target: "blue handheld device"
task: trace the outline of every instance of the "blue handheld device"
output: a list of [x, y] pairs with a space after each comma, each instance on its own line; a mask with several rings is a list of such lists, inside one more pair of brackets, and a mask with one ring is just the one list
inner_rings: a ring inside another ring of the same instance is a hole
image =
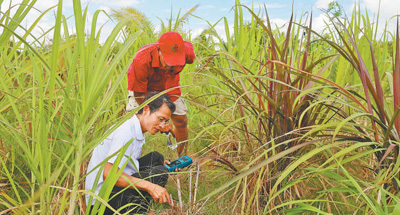
[[166, 166], [170, 172], [176, 171], [174, 170], [178, 168], [182, 168], [186, 167], [192, 163], [192, 159], [191, 158], [187, 156], [182, 156], [184, 157], [178, 158], [178, 159], [173, 161], [169, 164], [165, 164], [165, 168]]

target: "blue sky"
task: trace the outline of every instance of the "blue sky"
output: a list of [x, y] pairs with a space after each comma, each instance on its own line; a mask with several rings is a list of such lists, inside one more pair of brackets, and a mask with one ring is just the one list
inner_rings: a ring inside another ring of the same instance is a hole
[[[183, 14], [196, 5], [200, 5], [194, 13], [195, 15], [214, 23], [222, 17], [228, 17], [229, 23], [233, 25], [233, 20], [234, 12], [231, 10], [235, 3], [235, 0], [199, 0], [195, 1], [185, 0], [81, 0], [82, 7], [89, 5], [88, 27], [91, 23], [91, 17], [96, 10], [103, 10], [110, 13], [110, 8], [117, 9], [125, 7], [132, 7], [137, 9], [144, 13], [158, 27], [160, 23], [160, 19], [167, 21], [170, 16], [172, 8], [173, 17], [176, 17], [179, 11]], [[300, 16], [307, 11], [313, 11], [313, 25], [316, 30], [321, 29], [324, 24], [324, 16], [320, 9], [326, 9], [331, 0], [262, 0], [256, 1], [242, 0], [241, 4], [251, 7], [257, 8], [266, 5], [270, 19], [280, 27], [289, 21], [293, 2], [293, 10], [295, 15]], [[336, 0], [343, 7], [346, 13], [350, 15], [354, 4], [359, 4], [368, 11], [371, 16], [378, 13], [379, 0]], [[400, 0], [381, 0], [381, 5], [380, 22], [384, 23], [388, 19], [396, 14], [400, 14]], [[206, 21], [194, 17], [190, 17], [189, 22], [185, 25], [184, 29], [192, 32], [194, 36], [209, 26]], [[54, 12], [46, 15], [39, 23], [40, 27], [33, 33], [36, 35], [41, 35], [43, 31], [54, 25]], [[103, 42], [115, 24], [109, 20], [107, 16], [103, 15], [98, 19], [98, 26], [105, 24], [102, 31], [101, 40]], [[42, 12], [51, 6], [58, 4], [58, 0], [38, 0], [34, 7]], [[73, 7], [72, 0], [63, 0], [63, 14], [68, 16], [73, 14]], [[40, 14], [37, 10], [33, 10], [24, 21], [22, 24], [28, 27]], [[23, 0], [3, 0], [1, 7], [2, 13], [9, 8], [9, 4], [14, 5], [21, 2]], [[70, 33], [74, 33], [74, 22], [70, 19], [69, 24]], [[222, 31], [224, 27], [221, 23], [216, 29]], [[392, 20], [390, 25], [394, 31], [395, 20]], [[245, 12], [245, 18], [250, 19], [250, 14]]]

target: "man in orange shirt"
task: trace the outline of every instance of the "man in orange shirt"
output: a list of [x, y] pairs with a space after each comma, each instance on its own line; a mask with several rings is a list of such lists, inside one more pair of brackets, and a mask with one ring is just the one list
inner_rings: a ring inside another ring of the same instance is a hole
[[[126, 108], [127, 111], [131, 111], [142, 103], [144, 97], [148, 92], [165, 90], [170, 89], [167, 93], [176, 106], [176, 109], [172, 116], [172, 121], [175, 128], [172, 132], [179, 143], [177, 150], [179, 155], [186, 154], [186, 141], [188, 137], [187, 120], [186, 112], [187, 108], [184, 100], [181, 96], [180, 83], [180, 78], [179, 74], [187, 64], [192, 64], [195, 58], [195, 54], [193, 50], [193, 46], [190, 42], [184, 41], [179, 33], [173, 32], [165, 32], [160, 38], [158, 42], [147, 45], [141, 48], [141, 49], [134, 58], [128, 72], [128, 79], [129, 101]], [[168, 129], [172, 131], [172, 126]]]

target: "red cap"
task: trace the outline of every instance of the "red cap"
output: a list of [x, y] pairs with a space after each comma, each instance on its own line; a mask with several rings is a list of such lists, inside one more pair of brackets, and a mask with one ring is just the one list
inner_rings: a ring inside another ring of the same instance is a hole
[[173, 32], [165, 32], [160, 38], [158, 43], [165, 62], [166, 64], [171, 66], [178, 65], [185, 65], [186, 61], [185, 58], [184, 41], [179, 33]]

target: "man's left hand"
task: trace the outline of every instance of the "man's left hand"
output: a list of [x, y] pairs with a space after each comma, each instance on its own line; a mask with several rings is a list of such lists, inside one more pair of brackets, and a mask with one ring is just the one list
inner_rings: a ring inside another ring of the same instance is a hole
[[163, 133], [168, 134], [170, 131], [174, 137], [175, 135], [173, 131], [172, 125], [170, 124], [168, 125], [162, 126], [160, 129], [160, 133]]

